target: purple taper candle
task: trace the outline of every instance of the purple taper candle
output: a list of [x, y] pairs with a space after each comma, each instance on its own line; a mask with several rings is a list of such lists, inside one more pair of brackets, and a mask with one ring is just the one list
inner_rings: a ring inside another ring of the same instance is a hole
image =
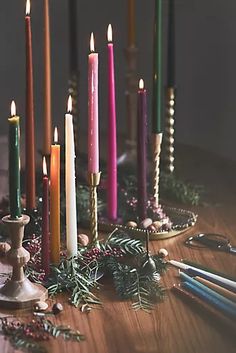
[[137, 126], [137, 168], [138, 190], [138, 216], [140, 221], [146, 218], [147, 191], [146, 182], [146, 173], [147, 169], [146, 154], [147, 132], [147, 111], [146, 92], [143, 79], [140, 79], [139, 83], [138, 98]]
[[107, 33], [108, 45], [108, 166], [107, 189], [107, 215], [108, 219], [113, 221], [117, 219], [117, 147], [116, 124], [116, 111], [115, 88], [114, 60], [114, 55], [112, 39], [112, 28], [109, 24]]

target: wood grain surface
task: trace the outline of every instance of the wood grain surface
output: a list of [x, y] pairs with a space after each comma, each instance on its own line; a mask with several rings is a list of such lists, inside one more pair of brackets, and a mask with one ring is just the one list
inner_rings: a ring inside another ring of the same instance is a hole
[[[177, 269], [170, 267], [162, 282], [166, 289], [166, 299], [161, 303], [149, 314], [140, 311], [134, 312], [130, 307], [130, 302], [121, 302], [117, 297], [112, 287], [106, 282], [102, 283], [102, 289], [99, 295], [103, 302], [103, 307], [88, 314], [83, 313], [67, 304], [67, 297], [62, 295], [56, 299], [63, 303], [65, 308], [64, 312], [51, 320], [58, 324], [67, 324], [79, 330], [86, 335], [86, 341], [79, 343], [65, 342], [61, 339], [51, 339], [47, 346], [49, 353], [56, 353], [74, 352], [83, 353], [210, 353], [235, 352], [235, 337], [230, 336], [219, 323], [213, 321], [206, 315], [183, 301], [169, 289], [179, 281]], [[222, 252], [207, 250], [195, 250], [185, 247], [183, 243], [187, 236], [199, 232], [217, 232], [227, 235], [231, 240], [232, 244], [236, 244], [235, 182], [236, 168], [233, 164], [215, 159], [213, 155], [207, 156], [199, 151], [196, 158], [191, 158], [191, 152], [182, 154], [181, 150], [178, 155], [185, 156], [185, 162], [189, 167], [181, 174], [192, 180], [204, 184], [207, 191], [205, 206], [189, 207], [199, 215], [197, 225], [187, 233], [171, 239], [151, 242], [151, 252], [156, 252], [161, 248], [166, 248], [169, 253], [169, 258], [178, 260], [185, 258], [202, 264], [231, 275], [236, 275], [236, 256]], [[15, 351], [1, 335], [0, 340], [0, 353], [11, 353]], [[18, 315], [27, 314], [27, 312], [21, 311]], [[7, 314], [1, 310], [1, 315]]]

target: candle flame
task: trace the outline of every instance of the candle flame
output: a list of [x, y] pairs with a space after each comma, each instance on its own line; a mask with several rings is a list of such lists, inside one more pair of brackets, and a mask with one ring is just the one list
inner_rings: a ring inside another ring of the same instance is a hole
[[107, 38], [108, 42], [112, 42], [113, 36], [112, 37], [113, 32], [112, 34], [112, 28], [111, 24], [109, 24], [107, 32]]
[[70, 95], [69, 94], [67, 106], [67, 111], [68, 113], [72, 113], [72, 96]]
[[47, 165], [45, 155], [43, 158], [43, 175], [46, 176], [47, 176]]
[[30, 15], [30, 11], [31, 5], [30, 4], [30, 0], [26, 0], [26, 16], [29, 16]]
[[90, 38], [90, 50], [91, 52], [95, 52], [94, 37], [94, 35], [92, 31]]
[[12, 117], [16, 116], [16, 105], [14, 99], [11, 103], [11, 115]]
[[145, 80], [141, 79], [139, 81], [139, 89], [142, 90], [144, 89], [144, 81]]
[[54, 132], [54, 143], [56, 144], [58, 141], [58, 131], [57, 127], [55, 127]]

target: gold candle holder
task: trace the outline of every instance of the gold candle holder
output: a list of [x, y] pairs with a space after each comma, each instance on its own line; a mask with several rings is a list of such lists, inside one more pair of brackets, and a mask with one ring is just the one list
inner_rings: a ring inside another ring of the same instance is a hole
[[159, 188], [160, 168], [160, 158], [162, 139], [162, 133], [156, 133], [158, 134], [153, 134], [153, 193], [155, 205], [158, 206], [159, 204]]
[[175, 108], [175, 89], [172, 87], [168, 87], [166, 92], [167, 96], [166, 116], [165, 137], [164, 146], [165, 144], [165, 156], [164, 154], [165, 168], [167, 172], [168, 173], [173, 173], [174, 171], [174, 138]]
[[96, 247], [99, 247], [98, 234], [98, 222], [97, 201], [97, 188], [100, 182], [100, 178], [101, 174], [100, 172], [96, 173], [89, 173], [88, 180], [89, 178], [90, 196], [90, 227], [92, 239], [92, 245]]
[[31, 308], [36, 302], [46, 300], [48, 296], [48, 290], [41, 285], [31, 283], [29, 279], [25, 277], [23, 267], [26, 265], [30, 258], [29, 252], [23, 248], [22, 243], [25, 225], [29, 223], [30, 217], [26, 215], [22, 215], [22, 217], [18, 219], [11, 219], [9, 215], [2, 218], [3, 223], [7, 226], [11, 240], [11, 247], [6, 254], [6, 262], [13, 267], [12, 275], [10, 280], [0, 287], [0, 306], [11, 309]]

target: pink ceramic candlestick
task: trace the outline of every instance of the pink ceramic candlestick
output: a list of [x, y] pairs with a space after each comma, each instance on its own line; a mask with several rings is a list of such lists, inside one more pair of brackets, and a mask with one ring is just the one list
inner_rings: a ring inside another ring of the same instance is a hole
[[113, 220], [117, 220], [117, 148], [116, 125], [116, 111], [115, 88], [114, 60], [114, 55], [112, 39], [112, 28], [109, 24], [107, 33], [108, 43], [108, 110], [109, 108], [108, 115], [109, 113], [108, 120], [108, 168], [107, 191], [107, 211], [108, 219]]
[[88, 173], [99, 173], [99, 144], [98, 121], [98, 54], [94, 52], [94, 37], [92, 32], [90, 42], [90, 49], [91, 53], [89, 54], [88, 65]]

